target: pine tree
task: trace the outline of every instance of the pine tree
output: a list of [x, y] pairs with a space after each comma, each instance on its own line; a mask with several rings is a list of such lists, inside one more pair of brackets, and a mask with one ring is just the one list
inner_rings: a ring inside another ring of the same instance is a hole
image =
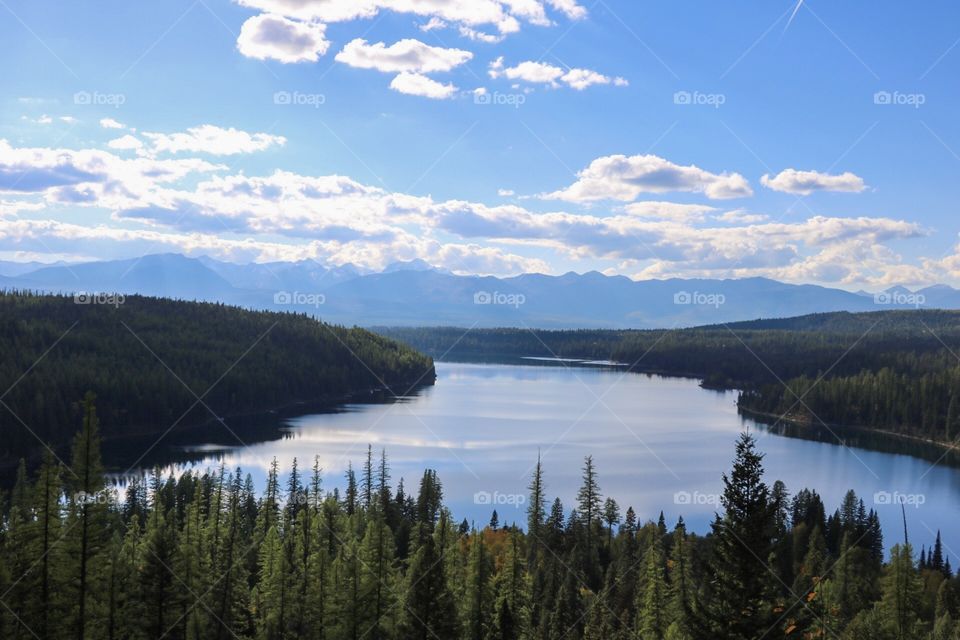
[[504, 561], [494, 580], [493, 594], [496, 599], [493, 629], [491, 636], [492, 640], [517, 640], [529, 630], [530, 600], [530, 581], [525, 570], [521, 534], [513, 528], [510, 532]]
[[584, 607], [580, 592], [580, 583], [573, 571], [565, 570], [562, 576], [554, 604], [548, 613], [547, 638], [581, 637], [584, 630]]
[[404, 605], [404, 616], [399, 636], [402, 640], [430, 640], [460, 637], [460, 627], [456, 604], [446, 580], [446, 572], [442, 557], [432, 536], [425, 536], [411, 560], [407, 575], [406, 597]]
[[276, 526], [272, 526], [268, 531], [260, 548], [259, 557], [259, 576], [257, 588], [253, 596], [257, 617], [257, 640], [278, 640], [284, 637], [281, 612], [284, 606], [283, 599], [284, 595], [285, 565], [283, 558], [283, 546]]
[[923, 625], [917, 617], [921, 604], [923, 586], [919, 575], [914, 566], [913, 553], [909, 543], [895, 545], [891, 550], [889, 564], [882, 582], [883, 593], [879, 608], [884, 627], [896, 640], [904, 640], [919, 637]]
[[542, 549], [544, 534], [543, 529], [546, 516], [546, 501], [542, 462], [539, 452], [538, 457], [529, 487], [529, 500], [527, 508], [527, 532], [529, 539], [528, 549], [530, 554], [528, 559], [532, 567], [538, 562]]
[[577, 495], [578, 505], [578, 515], [583, 527], [584, 544], [580, 554], [580, 559], [575, 566], [583, 574], [589, 587], [596, 590], [599, 585], [602, 576], [599, 570], [599, 561], [597, 543], [598, 533], [601, 527], [600, 523], [602, 499], [592, 456], [586, 456], [582, 474], [582, 483]]
[[669, 623], [667, 616], [668, 591], [664, 573], [665, 560], [660, 539], [652, 541], [645, 554], [644, 561], [645, 567], [638, 611], [637, 627], [639, 636], [642, 640], [661, 640], [664, 636]]
[[12, 491], [5, 538], [5, 562], [0, 563], [7, 566], [11, 584], [4, 589], [2, 612], [9, 615], [8, 625], [11, 638], [28, 638], [34, 633], [25, 620], [33, 602], [32, 596], [36, 593], [36, 574], [33, 565], [37, 556], [35, 528], [31, 506], [32, 499], [25, 461], [21, 459], [18, 466], [15, 483]]
[[929, 564], [930, 568], [936, 571], [943, 572], [944, 568], [944, 563], [943, 550], [940, 531], [938, 529], [936, 536], [936, 541], [929, 560]]
[[774, 624], [773, 611], [775, 591], [772, 584], [769, 561], [774, 531], [775, 515], [770, 503], [770, 492], [763, 480], [762, 454], [757, 452], [754, 438], [744, 432], [737, 443], [735, 460], [731, 474], [723, 476], [724, 488], [722, 500], [725, 515], [717, 517], [712, 526], [714, 537], [714, 550], [711, 560], [712, 583], [706, 616], [716, 638], [724, 640], [750, 640], [764, 634]]
[[206, 637], [206, 615], [209, 606], [208, 595], [210, 584], [210, 558], [203, 513], [203, 485], [198, 482], [195, 487], [193, 497], [185, 513], [183, 525], [179, 535], [178, 548], [174, 566], [175, 573], [185, 592], [185, 597], [180, 600], [179, 622], [181, 629], [181, 637], [190, 640], [199, 640]]
[[352, 464], [348, 464], [348, 468], [345, 474], [347, 485], [344, 500], [344, 507], [347, 514], [351, 516], [356, 512], [358, 505], [358, 491], [355, 472], [352, 467]]
[[361, 623], [360, 633], [365, 637], [382, 639], [392, 637], [395, 631], [393, 614], [396, 603], [396, 594], [399, 587], [399, 573], [395, 564], [395, 544], [389, 527], [379, 512], [379, 507], [374, 503], [374, 514], [367, 527], [360, 549], [360, 570], [359, 597], [364, 606], [366, 613]]
[[146, 527], [137, 551], [137, 560], [139, 583], [139, 610], [136, 619], [146, 638], [158, 638], [169, 634], [177, 624], [180, 611], [178, 596], [183, 590], [183, 586], [173, 572], [176, 543], [175, 534], [176, 530], [175, 513], [164, 514], [164, 506], [155, 492], [154, 503], [148, 516]]
[[83, 404], [83, 427], [74, 440], [72, 460], [68, 477], [67, 521], [64, 535], [65, 579], [64, 599], [66, 606], [66, 626], [77, 640], [84, 640], [92, 635], [89, 630], [101, 628], [100, 605], [102, 570], [108, 564], [100, 561], [108, 541], [107, 509], [110, 496], [106, 490], [100, 454], [99, 427], [92, 394], [87, 394]]
[[613, 533], [614, 527], [620, 524], [620, 511], [617, 502], [611, 498], [607, 498], [604, 503], [603, 514], [603, 518], [607, 525], [608, 533], [608, 547], [612, 546]]
[[361, 480], [360, 495], [360, 500], [365, 510], [370, 510], [375, 495], [374, 472], [373, 461], [372, 446], [368, 444], [368, 447]]
[[694, 594], [695, 586], [692, 575], [692, 556], [685, 526], [682, 516], [678, 521], [673, 533], [673, 544], [670, 555], [669, 564], [669, 577], [667, 615], [670, 624], [669, 628], [672, 636], [675, 640], [691, 637], [694, 614]]
[[484, 640], [489, 633], [492, 625], [494, 597], [491, 588], [491, 577], [493, 573], [493, 560], [487, 552], [482, 533], [474, 531], [470, 538], [469, 554], [466, 575], [466, 592], [463, 604], [464, 637], [470, 640]]

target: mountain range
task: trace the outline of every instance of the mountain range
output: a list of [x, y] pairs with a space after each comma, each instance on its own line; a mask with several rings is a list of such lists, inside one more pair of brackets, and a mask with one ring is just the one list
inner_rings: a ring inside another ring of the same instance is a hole
[[216, 302], [256, 309], [287, 310], [306, 313], [334, 323], [365, 326], [396, 326], [439, 325], [473, 327], [602, 328], [653, 328], [702, 325], [763, 318], [776, 318], [835, 311], [870, 311], [886, 309], [929, 308], [960, 309], [960, 290], [941, 284], [913, 291], [899, 286], [878, 293], [854, 292], [820, 286], [789, 284], [763, 278], [731, 279], [675, 279], [635, 281], [623, 276], [609, 276], [596, 272], [558, 275], [526, 274], [506, 278], [455, 275], [418, 260], [393, 264], [374, 274], [352, 265], [329, 267], [313, 261], [235, 264], [204, 257], [194, 258], [176, 254], [156, 254], [134, 259], [51, 265], [0, 262], [0, 288], [67, 293], [119, 293]]

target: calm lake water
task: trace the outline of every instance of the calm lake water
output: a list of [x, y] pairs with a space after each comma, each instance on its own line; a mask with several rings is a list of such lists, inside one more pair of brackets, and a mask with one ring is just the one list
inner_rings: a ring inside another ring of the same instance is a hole
[[[573, 506], [584, 456], [593, 455], [604, 495], [616, 498], [623, 512], [631, 504], [642, 519], [656, 519], [662, 508], [670, 527], [681, 514], [693, 530], [706, 532], [722, 487], [722, 474], [729, 469], [737, 435], [746, 428], [756, 435], [765, 458], [768, 483], [782, 479], [792, 493], [806, 486], [818, 490], [831, 512], [851, 487], [880, 514], [888, 547], [902, 539], [901, 513], [897, 498], [905, 499], [911, 542], [929, 545], [941, 528], [954, 566], [960, 564], [960, 471], [924, 459], [778, 435], [737, 414], [735, 393], [703, 390], [695, 380], [630, 374], [611, 368], [573, 366], [437, 363], [438, 383], [392, 403], [346, 405], [339, 411], [289, 419], [280, 438], [233, 447], [206, 443], [162, 450], [169, 470], [215, 467], [223, 460], [229, 468], [243, 467], [262, 489], [267, 467], [275, 456], [285, 469], [295, 456], [308, 469], [319, 455], [327, 490], [340, 486], [349, 461], [359, 470], [369, 445], [387, 451], [394, 483], [401, 478], [414, 493], [424, 467], [436, 468], [443, 483], [446, 503], [457, 517], [485, 525], [495, 507], [501, 523], [524, 522], [526, 488], [539, 451], [542, 455], [549, 496], [561, 498], [568, 510]], [[191, 456], [192, 462], [170, 462]]]

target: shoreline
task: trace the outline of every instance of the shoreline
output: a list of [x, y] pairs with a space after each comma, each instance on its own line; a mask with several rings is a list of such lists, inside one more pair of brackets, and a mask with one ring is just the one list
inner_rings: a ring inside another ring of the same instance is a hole
[[[129, 431], [108, 435], [101, 434], [101, 446], [105, 447], [158, 436], [164, 438], [211, 427], [223, 420], [255, 421], [270, 418], [278, 421], [333, 409], [380, 394], [392, 394], [391, 387], [395, 388], [403, 394], [391, 397], [398, 398], [435, 384], [437, 379], [435, 366], [432, 375], [425, 375], [418, 381], [394, 381], [386, 385], [376, 385], [343, 393], [331, 394], [307, 400], [299, 400], [254, 411], [227, 413], [215, 417], [211, 416], [203, 420], [179, 424], [172, 428], [166, 427], [131, 432]], [[0, 476], [14, 473], [21, 458], [26, 459], [28, 471], [41, 459], [43, 447], [39, 447], [29, 456], [0, 459]], [[65, 461], [68, 456], [69, 443], [50, 447]]]
[[[908, 433], [903, 433], [877, 427], [872, 427], [860, 425], [846, 425], [826, 422], [819, 425], [808, 418], [800, 419], [750, 409], [743, 407], [738, 403], [737, 408], [742, 415], [770, 426], [780, 423], [802, 428], [821, 428], [846, 430], [905, 440], [918, 444], [935, 447], [942, 450], [947, 454], [954, 452], [960, 453], [960, 443], [932, 439]], [[772, 420], [774, 424], [770, 425], [768, 420]], [[902, 455], [912, 455], [907, 452]]]

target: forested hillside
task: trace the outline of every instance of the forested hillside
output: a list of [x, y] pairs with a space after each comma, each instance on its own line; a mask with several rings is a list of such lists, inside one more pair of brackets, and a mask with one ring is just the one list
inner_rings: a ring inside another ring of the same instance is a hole
[[433, 361], [407, 347], [367, 331], [328, 325], [304, 315], [247, 311], [218, 304], [186, 302], [133, 296], [76, 299], [72, 297], [0, 292], [0, 400], [0, 461], [40, 451], [42, 444], [66, 445], [82, 414], [79, 403], [88, 391], [96, 394], [105, 437], [165, 431], [240, 413], [259, 412], [301, 402], [318, 401], [384, 385], [399, 386], [402, 393], [414, 382], [433, 383]]
[[794, 421], [871, 427], [950, 443], [960, 434], [960, 315], [957, 311], [919, 311], [821, 314], [782, 320], [765, 320], [678, 330], [628, 331], [545, 331], [518, 329], [472, 330], [449, 328], [385, 329], [380, 331], [435, 356], [552, 356], [614, 360], [629, 365], [632, 370], [699, 377], [710, 387], [742, 390], [740, 408]]
[[603, 474], [587, 456], [576, 503], [549, 502], [549, 469], [538, 463], [531, 478], [526, 522], [502, 523], [494, 510], [486, 527], [460, 522], [443, 505], [443, 484], [436, 472], [426, 469], [417, 488], [392, 483], [386, 455], [369, 452], [359, 474], [347, 473], [344, 492], [326, 490], [320, 469], [305, 471], [294, 459], [286, 486], [281, 486], [276, 460], [260, 495], [241, 469], [136, 480], [118, 500], [105, 485], [100, 461], [95, 411], [88, 402], [82, 432], [75, 438], [69, 467], [48, 458], [33, 478], [23, 469], [4, 509], [0, 538], [0, 638], [142, 639], [481, 640], [635, 639], [648, 640], [758, 640], [762, 638], [834, 638], [838, 640], [956, 640], [960, 584], [938, 534], [922, 535], [931, 546], [917, 557], [903, 530], [886, 532], [898, 541], [885, 561], [878, 517], [851, 491], [832, 512], [812, 490], [790, 495], [784, 485], [765, 480], [762, 457], [750, 435], [741, 436], [709, 536], [688, 533], [681, 519], [672, 527], [654, 514], [639, 514], [602, 495]]

